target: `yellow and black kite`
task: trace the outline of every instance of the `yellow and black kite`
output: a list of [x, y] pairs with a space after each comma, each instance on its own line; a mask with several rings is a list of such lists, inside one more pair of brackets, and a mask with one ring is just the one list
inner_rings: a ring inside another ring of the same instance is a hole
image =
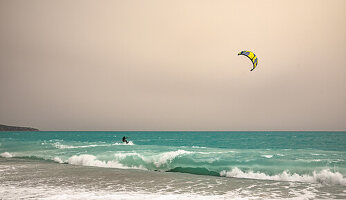
[[242, 52], [238, 53], [238, 55], [242, 55], [246, 56], [252, 61], [253, 65], [253, 67], [250, 71], [254, 70], [257, 66], [258, 62], [257, 56], [252, 52], [250, 51], [240, 51]]

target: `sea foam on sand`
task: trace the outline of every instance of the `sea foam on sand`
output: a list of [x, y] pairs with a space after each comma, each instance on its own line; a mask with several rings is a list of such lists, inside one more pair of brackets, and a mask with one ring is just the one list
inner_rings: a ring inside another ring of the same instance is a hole
[[[72, 189], [56, 187], [57, 188], [37, 187], [32, 188], [30, 187], [21, 187], [17, 188], [15, 187], [5, 186], [0, 188], [0, 195], [5, 199], [13, 199], [26, 198], [50, 200], [86, 200], [84, 199], [93, 200], [112, 200], [116, 199], [125, 200], [190, 200], [251, 200], [258, 199], [258, 195], [251, 195], [251, 192], [246, 190], [239, 191], [235, 191], [220, 195], [205, 195], [193, 193], [184, 193], [180, 194], [176, 193], [152, 193], [143, 191], [135, 192], [115, 192], [98, 190], [94, 191], [89, 191], [81, 189]], [[304, 192], [296, 197], [288, 198], [290, 200], [313, 199], [315, 196], [312, 192]], [[273, 199], [279, 200], [283, 198], [278, 198], [267, 197], [268, 200]], [[289, 200], [285, 198], [284, 199]]]

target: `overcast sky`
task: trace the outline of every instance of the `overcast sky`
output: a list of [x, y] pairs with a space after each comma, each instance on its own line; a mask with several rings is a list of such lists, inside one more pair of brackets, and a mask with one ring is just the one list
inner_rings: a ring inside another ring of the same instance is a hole
[[[267, 0], [239, 1], [223, 0], [113, 0], [41, 0], [0, 0], [0, 124], [29, 126], [45, 130], [346, 130], [346, 0]], [[258, 57], [258, 67], [250, 73], [252, 65], [248, 58], [236, 55], [242, 50], [252, 50]]]

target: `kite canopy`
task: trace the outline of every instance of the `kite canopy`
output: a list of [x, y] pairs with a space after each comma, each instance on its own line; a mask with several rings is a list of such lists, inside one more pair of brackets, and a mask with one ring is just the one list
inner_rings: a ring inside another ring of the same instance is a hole
[[258, 62], [257, 56], [252, 52], [250, 51], [240, 51], [242, 52], [238, 53], [238, 55], [242, 55], [246, 56], [252, 61], [253, 65], [253, 67], [250, 71], [254, 70], [257, 66]]

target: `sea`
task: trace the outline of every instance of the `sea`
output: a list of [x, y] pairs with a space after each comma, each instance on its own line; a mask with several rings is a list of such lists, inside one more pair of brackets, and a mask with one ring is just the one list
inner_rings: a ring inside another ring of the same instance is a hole
[[[258, 131], [254, 132], [240, 131], [89, 131], [68, 131], [56, 132], [41, 131], [37, 132], [0, 132], [0, 199], [39, 199], [60, 200], [71, 199], [79, 200], [92, 199], [141, 200], [183, 200], [270, 199], [346, 199], [346, 132], [304, 131]], [[129, 144], [121, 142], [124, 136], [128, 137]]]

